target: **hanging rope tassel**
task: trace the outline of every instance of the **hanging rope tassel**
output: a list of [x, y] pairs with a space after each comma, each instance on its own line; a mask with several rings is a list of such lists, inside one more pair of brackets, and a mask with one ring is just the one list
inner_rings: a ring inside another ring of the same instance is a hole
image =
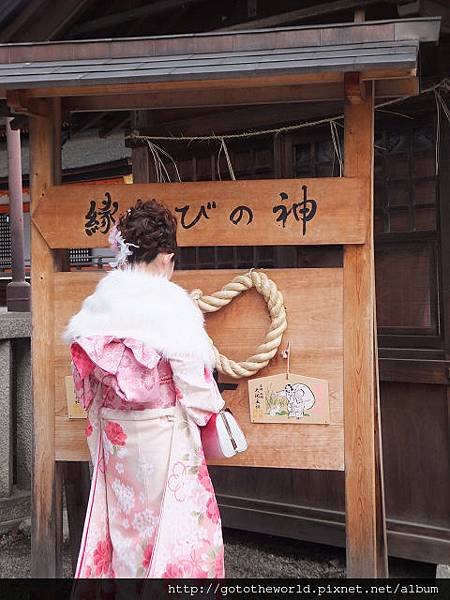
[[181, 178], [179, 172], [176, 162], [170, 154], [162, 148], [149, 139], [146, 135], [144, 138], [147, 145], [154, 161], [156, 177], [158, 183], [170, 182], [171, 180], [169, 173], [164, 163], [163, 156], [169, 159], [173, 165], [179, 182], [181, 182]]
[[233, 168], [231, 161], [225, 141], [222, 136], [220, 139], [220, 145], [217, 157], [217, 170], [219, 181], [222, 181], [221, 177], [220, 162], [221, 153], [223, 152], [225, 156], [230, 177], [231, 180], [236, 180], [235, 174]]
[[335, 154], [339, 163], [339, 176], [342, 177], [343, 171], [343, 161], [342, 152], [341, 148], [339, 135], [336, 122], [331, 119], [330, 124], [331, 135], [334, 148]]

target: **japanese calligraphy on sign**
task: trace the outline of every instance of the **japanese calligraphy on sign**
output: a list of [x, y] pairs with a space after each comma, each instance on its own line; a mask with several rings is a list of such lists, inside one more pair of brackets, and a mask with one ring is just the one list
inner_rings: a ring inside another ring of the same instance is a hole
[[98, 231], [103, 234], [107, 234], [110, 229], [112, 224], [115, 224], [114, 216], [118, 209], [118, 201], [112, 201], [110, 193], [106, 191], [104, 201], [103, 199], [99, 208], [95, 200], [91, 200], [90, 203], [89, 208], [85, 216], [86, 221], [84, 226], [85, 232], [90, 237]]
[[[302, 190], [303, 198], [297, 202], [293, 202], [289, 209], [284, 203], [273, 207], [273, 212], [276, 216], [276, 222], [281, 222], [284, 229], [287, 220], [291, 214], [296, 222], [302, 222], [302, 236], [306, 235], [306, 224], [313, 219], [317, 211], [317, 201], [313, 199], [308, 199], [308, 189], [306, 185], [302, 185]], [[181, 213], [181, 226], [185, 229], [189, 229], [197, 224], [202, 218], [210, 220], [209, 211], [218, 207], [219, 202], [214, 201], [206, 203], [206, 206], [202, 204], [199, 209], [191, 211], [195, 214], [188, 223], [186, 219], [191, 210], [191, 206], [188, 204], [182, 207], [176, 207], [175, 211]], [[228, 216], [229, 221], [235, 225], [243, 224], [245, 226], [250, 225], [253, 221], [254, 216], [252, 208], [242, 204], [232, 208]], [[279, 194], [282, 201], [286, 201], [290, 198], [284, 191]]]
[[366, 181], [361, 178], [333, 178], [174, 183], [166, 184], [116, 184], [105, 189], [97, 185], [64, 185], [52, 187], [45, 192], [46, 197], [34, 213], [34, 219], [43, 234], [48, 237], [50, 247], [100, 248], [108, 246], [108, 233], [122, 213], [135, 204], [137, 200], [155, 199], [169, 207], [178, 220], [178, 246], [201, 246], [355, 244], [365, 243], [368, 229], [367, 222], [368, 189]]
[[[302, 185], [302, 199], [297, 202], [293, 201], [289, 209], [285, 202], [289, 201], [289, 195], [284, 192], [279, 193], [282, 203], [273, 207], [272, 212], [276, 215], [275, 222], [281, 222], [284, 229], [290, 216], [297, 222], [302, 222], [301, 235], [306, 235], [308, 222], [312, 221], [317, 211], [317, 201], [308, 197], [308, 186]], [[118, 209], [118, 201], [112, 201], [110, 193], [106, 192], [100, 209], [94, 200], [90, 200], [90, 205], [86, 214], [85, 233], [90, 236], [98, 231], [105, 234], [115, 222], [114, 215]], [[193, 208], [189, 203], [182, 206], [175, 206], [174, 211], [180, 215], [180, 224], [182, 228], [188, 230], [194, 227], [203, 220], [210, 220], [212, 211], [220, 206], [220, 200], [214, 200], [202, 205], [198, 208]], [[248, 226], [253, 222], [254, 214], [251, 207], [240, 203], [227, 212], [229, 221], [236, 226], [241, 225]]]
[[[303, 199], [299, 202], [293, 202], [289, 210], [285, 204], [276, 205], [273, 209], [273, 213], [279, 213], [277, 217], [277, 222], [281, 221], [284, 229], [287, 219], [291, 214], [297, 222], [302, 221], [302, 236], [306, 235], [306, 224], [313, 219], [317, 211], [317, 202], [313, 199], [308, 199], [308, 189], [306, 185], [302, 185]], [[281, 192], [280, 195], [282, 201], [286, 201], [290, 198], [285, 192]]]

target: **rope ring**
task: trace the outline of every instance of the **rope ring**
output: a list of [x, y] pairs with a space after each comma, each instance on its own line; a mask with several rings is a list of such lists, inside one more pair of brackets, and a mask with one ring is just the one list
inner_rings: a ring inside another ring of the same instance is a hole
[[192, 291], [191, 296], [203, 313], [216, 312], [228, 304], [236, 297], [242, 293], [254, 287], [266, 302], [271, 321], [270, 326], [267, 331], [263, 343], [258, 346], [254, 354], [241, 363], [228, 358], [220, 353], [211, 339], [216, 361], [216, 367], [220, 373], [236, 378], [250, 377], [266, 366], [275, 355], [281, 343], [283, 334], [287, 327], [286, 313], [282, 295], [273, 281], [265, 273], [251, 269], [248, 273], [237, 276], [220, 290], [210, 295], [204, 295], [202, 291], [198, 289]]

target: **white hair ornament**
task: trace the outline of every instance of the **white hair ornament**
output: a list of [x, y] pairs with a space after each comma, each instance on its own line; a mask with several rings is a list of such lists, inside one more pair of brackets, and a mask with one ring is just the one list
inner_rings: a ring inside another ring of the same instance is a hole
[[128, 256], [132, 255], [133, 251], [129, 247], [139, 248], [139, 246], [131, 243], [126, 243], [122, 235], [116, 225], [114, 225], [110, 232], [108, 240], [110, 245], [111, 249], [116, 252], [115, 260], [110, 263], [111, 266], [115, 268], [119, 268], [123, 266], [126, 262]]

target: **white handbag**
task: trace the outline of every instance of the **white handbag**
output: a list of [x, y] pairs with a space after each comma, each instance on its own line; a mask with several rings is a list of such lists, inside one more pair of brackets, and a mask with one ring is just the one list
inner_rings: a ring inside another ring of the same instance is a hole
[[242, 431], [230, 410], [226, 408], [211, 416], [206, 426], [202, 427], [201, 434], [203, 448], [206, 460], [213, 459], [230, 458], [238, 453], [245, 451], [248, 446], [247, 441]]

